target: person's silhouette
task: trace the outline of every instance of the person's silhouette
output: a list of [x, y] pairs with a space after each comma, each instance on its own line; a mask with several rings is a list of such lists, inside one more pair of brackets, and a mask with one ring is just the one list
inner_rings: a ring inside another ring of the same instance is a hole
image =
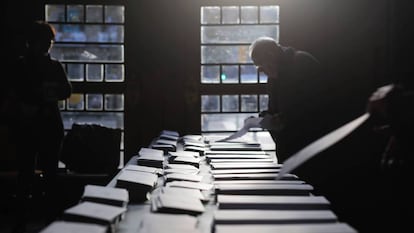
[[67, 99], [71, 94], [72, 88], [62, 64], [58, 61], [51, 58], [49, 52], [53, 45], [56, 32], [53, 26], [43, 21], [35, 21], [30, 28], [27, 40], [27, 53], [16, 61], [14, 69], [15, 74], [11, 83], [11, 89], [16, 101], [16, 117], [12, 123], [14, 128], [17, 151], [18, 166], [19, 171], [17, 197], [18, 202], [16, 231], [23, 232], [28, 215], [29, 200], [31, 195], [35, 171], [38, 170], [42, 172], [44, 185], [45, 200], [53, 202], [45, 206], [49, 219], [56, 213], [51, 209], [56, 207], [54, 192], [56, 191], [55, 182], [61, 145], [64, 135], [64, 128], [57, 101]]

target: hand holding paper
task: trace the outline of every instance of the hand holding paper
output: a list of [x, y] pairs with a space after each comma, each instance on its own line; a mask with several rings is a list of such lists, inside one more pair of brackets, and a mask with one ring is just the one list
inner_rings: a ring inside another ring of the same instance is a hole
[[250, 128], [257, 128], [262, 126], [260, 124], [263, 119], [262, 117], [255, 117], [251, 116], [253, 117], [249, 117], [244, 120], [244, 126], [240, 129], [231, 135], [223, 139], [219, 140], [218, 141], [218, 142], [222, 141], [226, 141], [238, 138], [242, 136], [248, 132]]

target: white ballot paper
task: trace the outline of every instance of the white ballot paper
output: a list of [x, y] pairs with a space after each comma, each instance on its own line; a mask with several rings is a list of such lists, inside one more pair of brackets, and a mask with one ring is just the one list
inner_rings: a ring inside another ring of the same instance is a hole
[[245, 119], [243, 127], [231, 135], [223, 139], [216, 141], [219, 142], [226, 141], [238, 138], [244, 135], [248, 132], [250, 128], [260, 128], [261, 126], [260, 124], [263, 119], [263, 117], [250, 117], [246, 119]]
[[302, 164], [322, 151], [328, 148], [334, 144], [342, 139], [350, 133], [356, 129], [369, 118], [369, 113], [365, 113], [359, 117], [324, 136], [315, 141], [287, 159], [283, 164], [280, 170], [276, 179], [282, 178], [285, 174], [289, 173], [296, 168]]

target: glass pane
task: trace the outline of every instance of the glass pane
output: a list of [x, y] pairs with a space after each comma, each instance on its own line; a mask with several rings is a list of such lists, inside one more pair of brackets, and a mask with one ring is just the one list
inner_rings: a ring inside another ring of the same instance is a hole
[[105, 6], [105, 23], [124, 23], [124, 6]]
[[202, 95], [201, 98], [201, 111], [204, 112], [219, 112], [220, 110], [220, 103], [219, 96], [217, 95]]
[[124, 42], [124, 27], [120, 25], [85, 25], [55, 24], [54, 26], [56, 30], [56, 41], [59, 42], [103, 42], [101, 43], [109, 42], [113, 42], [120, 43]]
[[267, 95], [259, 95], [259, 104], [260, 110], [258, 111], [264, 111], [268, 110], [268, 106], [269, 96]]
[[239, 69], [237, 65], [233, 65], [229, 66], [230, 65], [226, 65], [222, 66], [222, 72], [221, 77], [222, 83], [238, 83], [239, 81]]
[[122, 94], [105, 94], [105, 110], [111, 110], [115, 111], [124, 110], [124, 95]]
[[83, 5], [67, 5], [67, 22], [83, 22], [84, 20], [84, 14]]
[[45, 20], [48, 22], [65, 22], [65, 5], [58, 5], [46, 4], [45, 7]]
[[237, 95], [223, 95], [222, 98], [222, 111], [225, 112], [238, 112], [239, 110], [239, 96]]
[[83, 110], [84, 108], [84, 98], [83, 94], [79, 94], [73, 93], [67, 100], [67, 109], [70, 110]]
[[86, 94], [86, 110], [102, 110], [103, 108], [103, 96], [100, 94]]
[[242, 65], [240, 66], [241, 72], [241, 83], [257, 83], [257, 70], [255, 66], [253, 65]]
[[103, 21], [103, 7], [100, 5], [87, 5], [86, 8], [86, 22], [91, 23], [102, 23]]
[[201, 119], [202, 131], [234, 131], [238, 130], [243, 127], [245, 119], [251, 116], [258, 116], [258, 114], [252, 113], [228, 113], [222, 114], [219, 113], [215, 114], [201, 114]]
[[262, 72], [259, 72], [259, 82], [262, 83], [267, 83], [268, 79], [267, 75]]
[[86, 67], [86, 80], [89, 81], [103, 81], [103, 65], [101, 64], [87, 64]]
[[201, 26], [201, 41], [203, 44], [206, 43], [250, 43], [257, 38], [261, 36], [268, 36], [274, 38], [278, 38], [279, 32], [279, 25], [222, 25], [220, 26]]
[[257, 100], [257, 95], [241, 95], [241, 111], [244, 112], [256, 112], [258, 111]]
[[58, 102], [58, 106], [60, 110], [64, 110], [65, 108], [65, 100], [59, 100]]
[[51, 51], [51, 56], [63, 62], [69, 62], [73, 61], [82, 62], [123, 62], [124, 58], [124, 49], [123, 45], [97, 45], [75, 44], [55, 44]]
[[109, 64], [105, 66], [105, 81], [110, 82], [123, 81], [124, 79], [124, 65], [120, 64]]
[[121, 146], [120, 147], [122, 151], [124, 148], [124, 132], [121, 132]]
[[220, 7], [216, 6], [210, 6], [206, 7], [201, 7], [201, 23], [204, 24], [219, 24], [220, 22]]
[[201, 62], [204, 64], [210, 64], [231, 63], [252, 63], [252, 62], [248, 54], [248, 45], [244, 46], [238, 45], [225, 45], [221, 46], [201, 46]]
[[257, 24], [258, 22], [258, 7], [256, 6], [242, 6], [241, 9], [241, 23], [246, 24]]
[[279, 23], [279, 6], [261, 6], [260, 9], [260, 23]]
[[205, 65], [201, 66], [201, 82], [204, 83], [220, 83], [220, 75], [219, 66], [203, 66]]
[[61, 113], [63, 120], [65, 129], [71, 129], [73, 123], [84, 124], [98, 124], [107, 127], [124, 129], [124, 113], [104, 112], [63, 112]]
[[83, 81], [84, 79], [84, 65], [82, 64], [67, 64], [67, 74], [70, 81]]
[[235, 6], [226, 6], [222, 7], [223, 22], [221, 23], [226, 24], [237, 24], [240, 22], [239, 11], [239, 7]]

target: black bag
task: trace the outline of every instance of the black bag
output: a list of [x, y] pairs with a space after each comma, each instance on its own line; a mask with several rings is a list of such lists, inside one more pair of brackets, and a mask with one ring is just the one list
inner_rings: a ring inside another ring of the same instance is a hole
[[72, 129], [65, 135], [63, 142], [61, 156], [61, 160], [70, 171], [85, 173], [108, 173], [112, 174], [116, 172], [119, 165], [120, 159], [121, 130], [102, 126], [95, 124], [75, 124], [72, 125]]

